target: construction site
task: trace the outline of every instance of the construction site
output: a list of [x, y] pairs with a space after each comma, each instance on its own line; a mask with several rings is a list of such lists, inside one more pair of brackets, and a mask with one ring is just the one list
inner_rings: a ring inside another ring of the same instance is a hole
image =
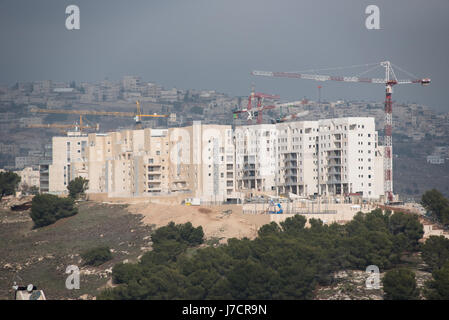
[[[69, 182], [79, 177], [89, 180], [85, 198], [78, 205], [82, 213], [75, 219], [65, 219], [43, 231], [62, 239], [59, 228], [63, 228], [67, 238], [75, 230], [83, 230], [84, 239], [75, 246], [82, 247], [95, 239], [107, 240], [116, 256], [115, 260], [98, 269], [83, 268], [84, 276], [91, 277], [83, 292], [77, 293], [71, 298], [91, 299], [94, 290], [114, 287], [110, 278], [113, 263], [121, 261], [137, 262], [152, 246], [150, 239], [152, 230], [165, 226], [172, 222], [179, 224], [191, 223], [195, 227], [202, 227], [207, 244], [214, 246], [227, 243], [230, 238], [255, 239], [261, 227], [273, 222], [279, 224], [296, 215], [305, 216], [307, 228], [313, 218], [321, 220], [323, 224], [347, 224], [360, 212], [367, 213], [377, 208], [417, 214], [424, 225], [424, 240], [433, 234], [449, 237], [447, 233], [425, 218], [426, 211], [417, 203], [403, 203], [393, 191], [392, 138], [392, 86], [399, 84], [429, 84], [431, 79], [411, 80], [397, 80], [390, 62], [381, 62], [378, 66], [385, 68], [385, 79], [376, 79], [259, 71], [252, 72], [253, 76], [299, 78], [320, 81], [335, 81], [383, 84], [386, 91], [384, 128], [378, 128], [373, 117], [337, 117], [315, 120], [301, 120], [310, 112], [302, 107], [308, 102], [304, 99], [292, 102], [279, 102], [280, 96], [255, 91], [254, 85], [245, 105], [232, 112], [233, 124], [210, 124], [197, 121], [175, 126], [176, 114], [144, 114], [138, 100], [135, 112], [49, 109], [33, 108], [32, 113], [55, 114], [70, 114], [79, 116], [79, 122], [72, 124], [33, 124], [28, 127], [35, 129], [59, 129], [63, 134], [52, 137], [51, 159], [39, 166], [39, 192], [67, 197]], [[26, 261], [23, 268], [21, 258], [6, 254], [2, 263], [7, 275], [4, 281], [16, 270], [29, 279], [36, 279], [40, 272], [33, 267], [41, 262], [61, 269], [65, 264], [81, 262], [79, 254], [67, 255], [65, 249], [56, 253], [57, 260], [42, 251], [42, 256]], [[5, 210], [12, 208], [19, 212], [26, 212], [31, 206], [31, 197], [6, 198], [0, 211], [1, 223], [7, 237], [14, 237], [13, 226], [20, 225], [20, 230], [36, 244], [47, 240], [39, 240], [42, 235], [26, 231], [32, 221], [29, 217], [16, 213], [12, 215]], [[92, 115], [103, 117], [121, 117], [131, 119], [134, 124], [134, 128], [100, 132], [101, 123], [93, 123], [84, 118]], [[16, 299], [45, 299], [44, 293], [35, 288], [15, 286]], [[61, 279], [45, 278], [46, 294], [53, 297], [60, 295], [60, 290], [51, 286]], [[280, 111], [276, 117], [264, 120], [263, 113], [269, 111]], [[146, 127], [143, 118], [155, 119], [154, 126]], [[6, 296], [11, 292], [0, 292]]]
[[[341, 222], [350, 220], [355, 213], [361, 210], [370, 210], [378, 205], [398, 203], [398, 197], [393, 193], [392, 140], [392, 87], [401, 84], [430, 84], [429, 78], [405, 80], [398, 79], [389, 60], [377, 64], [361, 66], [370, 68], [363, 73], [379, 68], [384, 70], [385, 78], [363, 78], [359, 76], [338, 76], [264, 71], [252, 71], [254, 77], [278, 77], [319, 81], [332, 81], [373, 84], [383, 84], [385, 88], [385, 120], [383, 129], [377, 128], [373, 117], [342, 117], [312, 121], [300, 120], [310, 112], [300, 108], [308, 101], [280, 102], [279, 95], [256, 92], [254, 86], [245, 105], [233, 110], [233, 125], [208, 124], [196, 121], [186, 125], [173, 125], [177, 114], [143, 114], [140, 102], [136, 101], [136, 112], [114, 112], [86, 110], [30, 109], [34, 113], [79, 115], [79, 122], [72, 124], [33, 124], [30, 128], [54, 128], [65, 130], [66, 135], [53, 137], [51, 160], [40, 165], [40, 191], [60, 195], [67, 194], [67, 184], [76, 177], [89, 179], [88, 200], [129, 203], [141, 199], [142, 203], [166, 205], [177, 206], [182, 210], [185, 206], [217, 206], [234, 204], [242, 214], [275, 216], [276, 221], [289, 214], [310, 214], [321, 218], [326, 222]], [[128, 118], [134, 121], [134, 128], [100, 133], [100, 124], [87, 122], [82, 118], [89, 115]], [[146, 118], [164, 120], [165, 125], [144, 128], [141, 121]], [[263, 118], [263, 112], [279, 110], [278, 117], [268, 120]], [[285, 109], [293, 108], [297, 111], [285, 115]]]

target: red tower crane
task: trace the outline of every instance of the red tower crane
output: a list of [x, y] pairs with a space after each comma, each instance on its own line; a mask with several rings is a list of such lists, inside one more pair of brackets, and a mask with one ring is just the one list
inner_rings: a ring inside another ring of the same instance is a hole
[[[389, 61], [384, 61], [373, 65], [376, 67], [380, 66], [385, 68], [385, 78], [363, 78], [356, 76], [348, 76], [348, 77], [324, 75], [310, 74], [305, 74], [293, 72], [281, 72], [259, 71], [253, 71], [251, 74], [255, 76], [276, 77], [289, 78], [304, 79], [320, 81], [329, 81], [356, 82], [380, 84], [384, 84], [386, 88], [385, 111], [384, 134], [384, 190], [387, 201], [393, 201], [392, 172], [392, 103], [391, 97], [392, 93], [392, 86], [400, 84], [414, 84], [429, 85], [431, 81], [431, 78], [426, 78], [407, 80], [398, 80], [393, 70], [392, 65]], [[404, 72], [406, 72], [396, 66], [394, 67]], [[334, 68], [338, 70], [343, 68]]]
[[[254, 114], [257, 114], [257, 124], [261, 124], [263, 122], [263, 118], [262, 114], [263, 110], [267, 110], [276, 108], [272, 105], [268, 106], [263, 106], [264, 99], [278, 100], [280, 97], [277, 95], [272, 95], [258, 92], [256, 93], [253, 86], [251, 93], [248, 99], [248, 104], [246, 109], [240, 110], [240, 112], [248, 112], [248, 124], [252, 124], [252, 118]], [[253, 110], [253, 104], [255, 108]], [[234, 113], [239, 113], [238, 111]]]

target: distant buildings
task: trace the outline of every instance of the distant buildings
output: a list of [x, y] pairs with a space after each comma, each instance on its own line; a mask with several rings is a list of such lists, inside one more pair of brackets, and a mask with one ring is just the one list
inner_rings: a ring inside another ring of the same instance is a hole
[[427, 157], [427, 163], [432, 164], [438, 165], [443, 164], [444, 164], [445, 160], [439, 155], [430, 155], [428, 156]]
[[142, 84], [141, 82], [141, 78], [136, 76], [124, 76], [122, 80], [122, 86], [124, 91], [136, 92], [140, 92]]
[[166, 102], [174, 102], [178, 101], [178, 92], [176, 88], [175, 88], [168, 90], [164, 90], [160, 91], [160, 100]]
[[436, 146], [435, 148], [434, 146], [433, 154], [426, 157], [427, 163], [436, 165], [440, 165], [445, 163], [445, 158], [449, 157], [449, 147], [447, 146]]
[[40, 156], [36, 156], [30, 155], [28, 156], [24, 156], [16, 157], [15, 160], [15, 168], [20, 169], [22, 169], [29, 166], [33, 166], [38, 165], [41, 158]]
[[40, 186], [40, 173], [38, 168], [36, 167], [27, 167], [22, 170], [18, 171], [13, 171], [21, 177], [21, 180], [19, 185], [19, 189], [22, 189], [26, 187], [34, 187], [32, 186], [39, 188]]
[[46, 80], [42, 81], [37, 81], [33, 83], [32, 88], [32, 94], [37, 95], [43, 94], [47, 94], [51, 92], [52, 88], [52, 81], [50, 80]]

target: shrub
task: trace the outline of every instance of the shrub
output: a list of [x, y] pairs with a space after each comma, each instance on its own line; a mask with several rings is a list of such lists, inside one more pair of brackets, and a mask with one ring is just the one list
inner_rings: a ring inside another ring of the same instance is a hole
[[81, 256], [84, 261], [85, 265], [96, 266], [98, 266], [112, 259], [112, 255], [110, 251], [109, 247], [103, 246], [99, 247], [97, 247], [89, 250], [81, 254]]
[[170, 222], [168, 225], [157, 229], [153, 234], [152, 237], [153, 244], [156, 245], [164, 242], [167, 240], [173, 240], [185, 244], [189, 246], [195, 246], [203, 243], [204, 239], [204, 233], [201, 226], [194, 228], [190, 222], [184, 224], [180, 224], [176, 225], [174, 222]]
[[82, 177], [77, 177], [69, 182], [67, 188], [69, 192], [69, 197], [73, 199], [78, 199], [79, 197], [84, 195], [84, 193], [88, 188], [88, 182], [90, 181]]
[[432, 270], [441, 268], [444, 265], [449, 261], [449, 239], [447, 239], [443, 236], [430, 236], [427, 240], [422, 247], [422, 258], [426, 263]]
[[390, 300], [415, 300], [419, 298], [419, 290], [417, 286], [414, 272], [410, 271], [409, 269], [403, 268], [399, 268], [388, 271], [382, 280], [383, 284], [383, 288], [385, 295], [385, 299]]
[[36, 227], [41, 227], [49, 225], [54, 223], [58, 220], [62, 218], [72, 216], [78, 213], [77, 208], [74, 207], [74, 203], [72, 199], [68, 198], [60, 198], [54, 195], [48, 194], [41, 194], [34, 197], [32, 201], [32, 205], [30, 215]]
[[136, 264], [124, 263], [119, 263], [114, 266], [112, 270], [113, 276], [113, 282], [116, 284], [124, 283], [128, 283], [133, 280], [137, 280], [140, 277], [141, 271], [140, 265]]
[[426, 283], [426, 287], [424, 292], [427, 299], [432, 300], [449, 300], [449, 263], [448, 263], [440, 269], [434, 270], [432, 274], [433, 275], [433, 279]]
[[438, 221], [445, 225], [449, 225], [449, 200], [444, 197], [441, 192], [433, 188], [432, 190], [425, 192], [422, 197], [421, 203], [428, 212], [433, 217]]
[[14, 194], [21, 180], [21, 177], [15, 173], [9, 171], [7, 172], [0, 172], [0, 200], [1, 200], [3, 196], [12, 195]]

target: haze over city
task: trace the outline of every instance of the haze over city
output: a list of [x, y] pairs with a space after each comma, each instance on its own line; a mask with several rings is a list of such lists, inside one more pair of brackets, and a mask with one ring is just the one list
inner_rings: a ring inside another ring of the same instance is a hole
[[[447, 39], [449, 3], [445, 1], [431, 0], [424, 5], [418, 0], [384, 1], [368, 1], [350, 0], [343, 3], [329, 0], [308, 2], [298, 1], [154, 1], [41, 1], [5, 0], [0, 5], [0, 41], [2, 48], [0, 55], [0, 83], [12, 84], [18, 81], [50, 80], [59, 81], [97, 81], [105, 79], [116, 80], [127, 74], [137, 75], [148, 81], [154, 81], [168, 87], [217, 90], [232, 95], [245, 96], [254, 82], [260, 90], [280, 94], [285, 100], [306, 97], [317, 99], [317, 82], [285, 79], [256, 79], [249, 74], [253, 70], [295, 71], [365, 64], [388, 60], [417, 76], [432, 78], [432, 86], [423, 90], [406, 85], [395, 88], [394, 99], [399, 102], [417, 102], [443, 112], [448, 110], [449, 92], [445, 90], [449, 66], [446, 62], [448, 50]], [[363, 84], [325, 83], [322, 90], [323, 100], [345, 99], [382, 101], [384, 86], [368, 86]], [[79, 5], [81, 15], [81, 30], [68, 31], [65, 27], [65, 8], [70, 4]], [[365, 25], [365, 8], [370, 4], [376, 4], [380, 9], [380, 30], [366, 30]], [[348, 70], [334, 73], [338, 75], [352, 75], [364, 70]], [[382, 69], [374, 73], [365, 76], [382, 77]], [[410, 78], [405, 74], [397, 71], [398, 78]]]

